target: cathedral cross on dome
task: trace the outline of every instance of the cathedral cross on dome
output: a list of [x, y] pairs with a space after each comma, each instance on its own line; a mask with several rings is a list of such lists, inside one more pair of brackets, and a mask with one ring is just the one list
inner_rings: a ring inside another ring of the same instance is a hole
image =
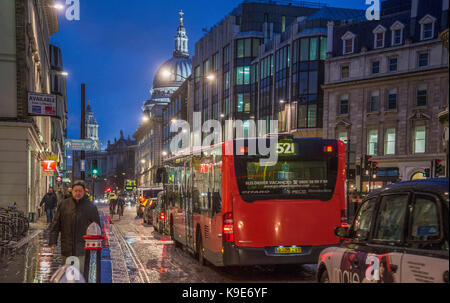
[[184, 14], [182, 10], [181, 9], [179, 13], [180, 15], [180, 25], [183, 26], [183, 16]]

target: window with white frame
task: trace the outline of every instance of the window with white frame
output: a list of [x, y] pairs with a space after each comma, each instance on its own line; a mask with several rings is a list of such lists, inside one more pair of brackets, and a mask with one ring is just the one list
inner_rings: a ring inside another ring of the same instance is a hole
[[340, 97], [339, 106], [339, 114], [342, 115], [348, 114], [349, 110], [349, 96], [347, 95], [343, 95]]
[[426, 106], [427, 104], [427, 85], [420, 85], [417, 89], [416, 102], [416, 106]]
[[425, 153], [426, 147], [426, 127], [424, 126], [416, 126], [414, 132], [414, 145], [413, 147], [414, 153]]
[[368, 105], [368, 112], [370, 113], [374, 112], [378, 112], [379, 110], [379, 91], [375, 91], [371, 93], [370, 99]]
[[343, 46], [343, 54], [350, 54], [354, 52], [355, 37], [356, 37], [352, 32], [348, 31], [342, 36]]
[[374, 48], [383, 48], [385, 44], [384, 42], [385, 40], [385, 36], [386, 28], [381, 25], [379, 25], [373, 30], [374, 38]]
[[367, 150], [367, 154], [370, 156], [372, 156], [377, 155], [378, 151], [378, 130], [370, 130], [368, 134]]
[[436, 18], [428, 14], [422, 18], [419, 22], [421, 28], [420, 33], [420, 39], [423, 40], [432, 39], [434, 36]]
[[392, 31], [391, 38], [391, 45], [393, 46], [397, 45], [401, 45], [403, 41], [403, 30], [405, 26], [402, 23], [398, 21], [397, 21], [390, 27], [391, 33]]
[[396, 110], [397, 108], [397, 89], [390, 89], [388, 93], [388, 98], [386, 106], [386, 110]]
[[395, 150], [396, 136], [396, 132], [395, 128], [388, 128], [386, 131], [384, 141], [384, 154], [387, 155], [395, 155]]
[[429, 53], [427, 52], [422, 52], [418, 53], [418, 66], [421, 67], [425, 67], [429, 65]]

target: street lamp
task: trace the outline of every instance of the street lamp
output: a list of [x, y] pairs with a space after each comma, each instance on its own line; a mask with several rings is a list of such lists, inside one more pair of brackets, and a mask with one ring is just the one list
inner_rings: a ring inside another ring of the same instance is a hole
[[162, 154], [163, 156], [167, 156], [168, 153], [165, 151], [163, 151]]
[[141, 162], [143, 164], [145, 164], [146, 160], [145, 162], [145, 159], [142, 159]]
[[[183, 79], [184, 80], [185, 80], [189, 79], [177, 73], [174, 73], [169, 70], [165, 69], [163, 71], [162, 69], [161, 75], [166, 78], [169, 78], [171, 76], [177, 76]], [[215, 75], [214, 74], [210, 74], [207, 76], [202, 78], [208, 79], [206, 80], [213, 81], [215, 79]]]
[[67, 77], [69, 75], [68, 72], [64, 71], [63, 70], [60, 74], [65, 77]]
[[142, 121], [145, 122], [149, 121], [149, 119], [147, 115], [145, 115], [142, 117]]
[[62, 10], [64, 9], [64, 5], [63, 5], [59, 3], [56, 3], [52, 6], [51, 7], [56, 9], [58, 10]]

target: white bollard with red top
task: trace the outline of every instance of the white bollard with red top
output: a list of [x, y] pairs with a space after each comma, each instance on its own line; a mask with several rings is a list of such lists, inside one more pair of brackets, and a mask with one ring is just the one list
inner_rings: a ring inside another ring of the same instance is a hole
[[89, 259], [88, 280], [88, 283], [95, 283], [99, 282], [98, 276], [100, 273], [100, 266], [98, 258], [99, 254], [102, 249], [102, 242], [104, 238], [100, 226], [94, 222], [88, 227], [87, 231], [87, 235], [83, 236], [85, 240], [85, 250], [90, 252], [89, 254], [87, 253], [86, 255]]

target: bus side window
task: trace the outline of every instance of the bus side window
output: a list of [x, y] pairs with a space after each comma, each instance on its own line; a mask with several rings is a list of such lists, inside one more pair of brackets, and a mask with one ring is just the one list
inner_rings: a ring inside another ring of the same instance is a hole
[[213, 215], [214, 215], [221, 212], [221, 208], [222, 208], [221, 204], [221, 200], [220, 193], [218, 192], [213, 192], [213, 198], [212, 196], [213, 204]]

